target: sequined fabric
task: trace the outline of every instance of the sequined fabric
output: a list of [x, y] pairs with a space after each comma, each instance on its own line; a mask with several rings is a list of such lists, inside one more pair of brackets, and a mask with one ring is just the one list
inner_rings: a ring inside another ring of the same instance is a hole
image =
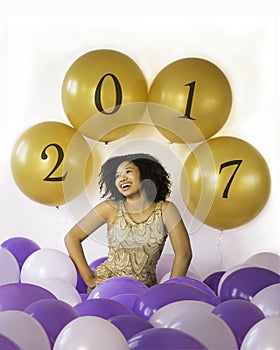
[[163, 249], [167, 235], [162, 218], [162, 202], [158, 202], [154, 210], [148, 218], [143, 222], [139, 223], [134, 221], [125, 208], [124, 202], [120, 201], [116, 220], [113, 226], [108, 230], [107, 235], [108, 243], [109, 247], [108, 258], [104, 263], [98, 266], [94, 272], [97, 277], [104, 279], [120, 276], [127, 276], [135, 278], [143, 282], [149, 287], [157, 283], [156, 274], [156, 265]]

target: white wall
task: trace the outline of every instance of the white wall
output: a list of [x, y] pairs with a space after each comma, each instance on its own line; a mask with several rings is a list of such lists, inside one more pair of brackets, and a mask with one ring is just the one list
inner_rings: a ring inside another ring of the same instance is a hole
[[[205, 3], [187, 6], [187, 1], [174, 1], [169, 9], [161, 2], [150, 4], [142, 2], [133, 10], [128, 2], [105, 6], [106, 0], [97, 12], [88, 12], [86, 6], [76, 13], [70, 2], [64, 2], [67, 9], [59, 2], [56, 14], [50, 11], [38, 14], [33, 6], [8, 8], [1, 29], [1, 51], [9, 54], [1, 58], [1, 94], [3, 98], [1, 112], [0, 165], [0, 204], [1, 210], [0, 243], [10, 237], [23, 236], [33, 239], [43, 248], [53, 247], [65, 251], [63, 238], [68, 229], [94, 204], [98, 202], [97, 174], [103, 158], [112, 154], [135, 151], [151, 152], [161, 159], [173, 176], [174, 185], [172, 199], [178, 206], [189, 229], [194, 253], [193, 266], [203, 278], [214, 271], [228, 268], [241, 263], [253, 254], [263, 251], [280, 253], [279, 228], [277, 224], [277, 209], [279, 190], [279, 113], [277, 109], [277, 98], [279, 94], [279, 26], [277, 19], [276, 5], [268, 2], [262, 6], [236, 5], [222, 9], [223, 3], [213, 2], [211, 7]], [[80, 196], [71, 202], [57, 208], [39, 204], [26, 197], [15, 185], [10, 168], [11, 154], [14, 144], [23, 131], [40, 122], [55, 120], [70, 124], [63, 112], [61, 100], [61, 86], [64, 75], [72, 62], [85, 52], [101, 48], [108, 48], [123, 52], [136, 61], [142, 70], [149, 85], [158, 72], [169, 63], [184, 57], [201, 57], [211, 61], [221, 68], [228, 78], [233, 92], [233, 107], [227, 123], [215, 136], [226, 135], [239, 137], [250, 143], [262, 153], [271, 171], [272, 186], [270, 198], [262, 212], [255, 219], [243, 226], [224, 232], [203, 225], [197, 230], [192, 230], [192, 217], [186, 209], [181, 197], [178, 180], [180, 167], [188, 152], [184, 145], [171, 144], [152, 127], [139, 127], [130, 135], [107, 145], [99, 143], [94, 151], [95, 161], [94, 177], [89, 187], [90, 199]], [[105, 231], [103, 227], [84, 244], [89, 261], [106, 254]], [[172, 251], [168, 242], [166, 252]]]

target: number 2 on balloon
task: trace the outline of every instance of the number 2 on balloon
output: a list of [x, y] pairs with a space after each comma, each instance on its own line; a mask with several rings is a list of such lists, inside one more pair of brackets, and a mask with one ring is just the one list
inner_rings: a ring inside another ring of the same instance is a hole
[[49, 147], [55, 147], [57, 151], [58, 156], [57, 161], [54, 167], [51, 171], [43, 180], [46, 181], [50, 181], [55, 182], [60, 181], [64, 181], [68, 173], [67, 171], [63, 176], [56, 177], [56, 176], [51, 177], [61, 164], [63, 160], [64, 156], [64, 154], [63, 150], [60, 145], [56, 144], [57, 143], [53, 143], [48, 145], [44, 148], [44, 149], [41, 154], [41, 158], [44, 160], [48, 158], [46, 151]]
[[237, 172], [243, 160], [230, 160], [232, 161], [225, 162], [220, 165], [219, 174], [220, 174], [225, 167], [230, 167], [228, 166], [236, 165], [236, 167], [229, 180], [223, 192], [222, 198], [228, 198], [228, 195], [230, 187]]

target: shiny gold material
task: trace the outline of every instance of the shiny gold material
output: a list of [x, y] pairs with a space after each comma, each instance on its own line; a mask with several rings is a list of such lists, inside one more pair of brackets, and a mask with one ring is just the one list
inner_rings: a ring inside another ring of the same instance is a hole
[[13, 177], [18, 187], [26, 196], [39, 203], [54, 206], [58, 206], [67, 202], [73, 199], [81, 193], [88, 184], [92, 174], [93, 164], [90, 147], [82, 135], [81, 135], [72, 127], [59, 122], [44, 122], [35, 125], [24, 132], [19, 138], [14, 146], [12, 153], [11, 165]]
[[269, 197], [271, 184], [269, 169], [262, 155], [250, 144], [240, 139], [233, 137], [222, 136], [210, 139], [196, 147], [186, 160], [184, 166], [181, 177], [181, 192], [185, 203], [192, 214], [201, 221], [210, 226], [222, 230], [231, 229], [242, 225], [250, 221], [258, 215], [264, 207]]
[[149, 109], [151, 118], [158, 129], [166, 138], [172, 142], [181, 143], [189, 143], [200, 142], [211, 137], [221, 129], [227, 120], [231, 109], [232, 101], [232, 92], [228, 80], [222, 71], [214, 64], [206, 60], [199, 58], [184, 58], [171, 63], [161, 70], [152, 83], [149, 92]]
[[148, 97], [148, 92], [147, 83], [142, 72], [136, 63], [128, 56], [120, 52], [107, 49], [101, 49], [88, 52], [79, 57], [69, 68], [64, 78], [62, 88], [62, 102], [65, 113], [72, 125], [83, 134], [92, 139], [103, 142], [110, 142], [125, 136], [137, 126], [137, 122], [141, 120], [145, 110]]

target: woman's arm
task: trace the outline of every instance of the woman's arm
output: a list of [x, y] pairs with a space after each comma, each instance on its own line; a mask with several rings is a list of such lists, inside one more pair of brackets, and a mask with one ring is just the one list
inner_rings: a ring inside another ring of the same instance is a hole
[[96, 284], [98, 282], [95, 278], [86, 260], [82, 245], [83, 240], [85, 239], [92, 233], [101, 226], [107, 222], [112, 220], [115, 213], [115, 209], [112, 204], [108, 201], [104, 201], [99, 204], [95, 207], [83, 218], [75, 225], [74, 225], [66, 235], [64, 241], [70, 257], [73, 261], [79, 272], [82, 278], [89, 287], [93, 288]]
[[183, 222], [179, 212], [175, 205], [171, 202], [164, 202], [163, 211], [163, 217], [164, 223], [168, 232], [173, 249], [175, 254], [171, 272], [170, 278], [182, 277], [186, 276], [192, 257], [192, 251], [189, 236], [186, 228]]

